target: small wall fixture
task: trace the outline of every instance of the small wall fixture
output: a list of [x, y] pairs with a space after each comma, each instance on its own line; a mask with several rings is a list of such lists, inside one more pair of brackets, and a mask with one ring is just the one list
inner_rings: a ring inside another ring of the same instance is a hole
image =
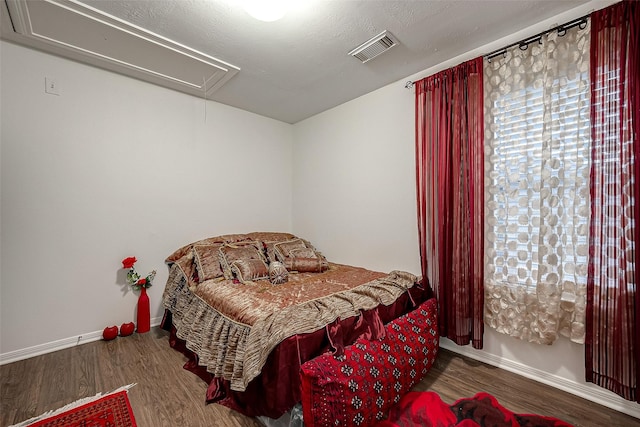
[[365, 63], [381, 54], [397, 44], [399, 44], [392, 34], [385, 30], [381, 33], [362, 44], [351, 51], [348, 54], [358, 59], [362, 62]]

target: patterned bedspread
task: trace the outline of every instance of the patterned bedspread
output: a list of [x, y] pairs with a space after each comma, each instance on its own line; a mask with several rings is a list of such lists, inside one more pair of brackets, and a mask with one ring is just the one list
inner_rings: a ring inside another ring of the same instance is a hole
[[306, 273], [290, 274], [288, 283], [273, 286], [267, 279], [244, 284], [231, 280], [207, 280], [195, 286], [187, 281], [181, 267], [177, 264], [171, 264], [169, 277], [163, 296], [163, 306], [171, 312], [177, 336], [185, 341], [188, 348], [198, 354], [200, 364], [214, 375], [230, 381], [231, 390], [244, 391], [248, 383], [260, 373], [271, 351], [283, 340], [294, 335], [313, 332], [336, 320], [358, 315], [361, 310], [371, 309], [381, 304], [389, 305], [416, 283], [417, 277], [407, 272], [394, 271], [389, 274], [371, 271], [361, 268], [330, 263], [328, 270], [322, 273]]

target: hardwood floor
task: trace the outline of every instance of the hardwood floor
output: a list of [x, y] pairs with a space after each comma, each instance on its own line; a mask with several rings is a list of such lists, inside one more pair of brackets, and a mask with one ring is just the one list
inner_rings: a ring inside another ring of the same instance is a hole
[[[204, 405], [206, 385], [196, 376], [182, 369], [184, 357], [169, 347], [167, 333], [154, 327], [149, 333], [120, 338], [109, 342], [99, 341], [0, 366], [0, 425], [7, 426], [58, 408], [80, 398], [110, 391], [130, 383], [138, 383], [128, 393], [139, 427], [183, 426], [194, 427], [218, 426], [225, 427], [260, 427], [260, 423], [217, 404]], [[450, 403], [461, 397], [470, 397], [481, 390], [494, 395], [502, 405], [516, 412], [541, 414], [560, 418], [577, 426], [640, 426], [640, 420], [531, 380], [457, 355], [442, 348], [438, 359], [429, 374], [417, 385], [416, 390], [430, 390], [438, 392], [444, 401]]]

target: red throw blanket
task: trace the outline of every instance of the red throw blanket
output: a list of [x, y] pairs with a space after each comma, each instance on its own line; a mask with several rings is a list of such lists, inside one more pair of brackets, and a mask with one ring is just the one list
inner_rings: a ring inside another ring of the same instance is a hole
[[494, 397], [487, 393], [482, 392], [477, 394], [472, 398], [463, 398], [450, 405], [442, 401], [438, 394], [434, 392], [410, 392], [403, 397], [397, 405], [391, 408], [388, 419], [377, 424], [376, 427], [411, 427], [415, 426], [434, 427], [449, 426], [472, 427], [573, 427], [572, 425], [556, 418], [530, 414], [516, 414], [500, 405]]

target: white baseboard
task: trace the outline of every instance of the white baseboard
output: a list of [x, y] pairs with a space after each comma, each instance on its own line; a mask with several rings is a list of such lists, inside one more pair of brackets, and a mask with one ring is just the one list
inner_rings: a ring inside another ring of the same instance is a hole
[[[80, 335], [67, 338], [26, 348], [0, 354], [0, 365], [2, 365], [60, 350], [95, 341], [101, 340], [103, 331], [101, 330], [87, 333]], [[162, 317], [151, 318], [151, 326], [157, 326], [161, 323]]]
[[625, 400], [619, 396], [605, 389], [589, 384], [581, 384], [540, 370], [529, 366], [488, 353], [482, 350], [476, 350], [469, 346], [459, 346], [448, 340], [440, 339], [440, 346], [450, 351], [493, 366], [518, 374], [583, 398], [634, 417], [640, 418], [640, 404]]

